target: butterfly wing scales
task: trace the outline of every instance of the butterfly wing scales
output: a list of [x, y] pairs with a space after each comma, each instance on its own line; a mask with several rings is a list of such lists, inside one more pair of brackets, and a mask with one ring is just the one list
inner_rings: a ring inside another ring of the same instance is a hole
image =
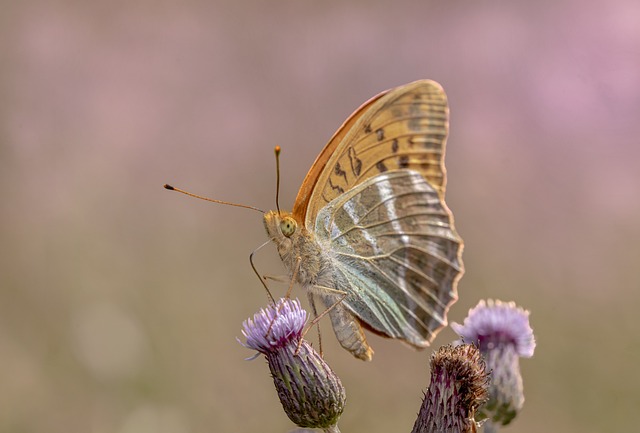
[[294, 217], [300, 222], [304, 223], [308, 207], [313, 195], [313, 191], [317, 184], [322, 172], [330, 158], [340, 143], [343, 143], [345, 137], [352, 129], [353, 125], [357, 123], [362, 115], [367, 112], [371, 106], [389, 91], [385, 91], [373, 97], [360, 106], [341, 126], [332, 137], [316, 159], [311, 168], [306, 175], [297, 195], [292, 213]]
[[450, 212], [443, 206], [438, 193], [420, 174], [407, 170], [396, 170], [370, 178], [342, 195], [321, 210], [316, 221], [316, 239], [327, 246], [332, 253], [332, 264], [337, 273], [336, 280], [347, 295], [343, 303], [363, 322], [374, 330], [391, 337], [402, 339], [417, 347], [425, 347], [447, 322], [446, 316], [449, 306], [458, 298], [455, 287], [463, 269], [460, 254], [463, 245], [452, 225]]
[[438, 192], [439, 196], [444, 197], [446, 178], [444, 163], [445, 144], [448, 131], [448, 107], [445, 93], [439, 84], [430, 80], [421, 80], [379, 94], [360, 107], [339, 129], [316, 160], [300, 188], [293, 210], [294, 218], [311, 228], [320, 209], [344, 192], [367, 179], [390, 170], [399, 169], [410, 169], [422, 174]]

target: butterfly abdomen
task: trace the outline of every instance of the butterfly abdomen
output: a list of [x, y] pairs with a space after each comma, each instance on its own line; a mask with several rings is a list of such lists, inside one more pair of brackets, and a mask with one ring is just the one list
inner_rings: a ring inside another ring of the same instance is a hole
[[319, 292], [318, 295], [327, 308], [331, 308], [329, 314], [335, 334], [341, 346], [358, 358], [365, 361], [371, 361], [374, 352], [367, 342], [364, 332], [359, 320], [354, 315], [344, 304], [333, 305], [341, 296], [325, 292]]

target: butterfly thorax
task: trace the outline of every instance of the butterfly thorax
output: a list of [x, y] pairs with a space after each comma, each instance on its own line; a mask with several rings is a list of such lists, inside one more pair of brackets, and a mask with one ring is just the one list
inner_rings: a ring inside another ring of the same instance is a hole
[[[328, 260], [320, 247], [314, 240], [314, 235], [305, 228], [303, 224], [295, 220], [291, 213], [271, 211], [264, 215], [264, 223], [268, 236], [276, 245], [279, 254], [288, 272], [291, 276], [298, 265], [296, 281], [307, 289], [322, 283], [323, 275], [326, 271], [326, 266], [322, 266]], [[297, 264], [299, 258], [301, 262]]]
[[296, 280], [307, 292], [318, 296], [327, 308], [331, 307], [329, 315], [337, 337], [341, 344], [356, 357], [363, 360], [371, 360], [373, 351], [367, 343], [361, 325], [345, 305], [334, 304], [340, 297], [330, 289], [338, 289], [345, 284], [344, 280], [339, 278], [328, 254], [329, 249], [327, 245], [320, 244], [313, 234], [300, 222], [295, 219], [291, 213], [272, 211], [264, 215], [264, 222], [266, 230], [270, 238], [276, 245], [280, 256], [291, 277], [296, 273]]

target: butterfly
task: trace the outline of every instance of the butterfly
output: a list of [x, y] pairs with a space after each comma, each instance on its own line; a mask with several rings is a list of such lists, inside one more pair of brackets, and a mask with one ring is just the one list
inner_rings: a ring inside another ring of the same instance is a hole
[[378, 94], [358, 108], [336, 132], [314, 162], [299, 190], [292, 212], [271, 211], [264, 215], [264, 225], [290, 275], [306, 290], [312, 302], [318, 297], [328, 309], [332, 325], [339, 343], [357, 358], [371, 360], [373, 353], [362, 328], [384, 336], [401, 340], [416, 348], [426, 348], [441, 328], [447, 325], [447, 310], [457, 299], [457, 283], [463, 272], [462, 254], [463, 242], [454, 227], [453, 217], [445, 202], [446, 171], [444, 164], [445, 147], [448, 131], [448, 102], [442, 86], [432, 80], [420, 80]]

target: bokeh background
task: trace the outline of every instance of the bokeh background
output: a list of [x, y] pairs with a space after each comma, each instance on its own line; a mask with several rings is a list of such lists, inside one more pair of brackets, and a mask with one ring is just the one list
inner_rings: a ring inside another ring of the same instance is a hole
[[[129, 1], [4, 2], [0, 16], [0, 315], [0, 432], [184, 433], [189, 432], [287, 432], [294, 427], [282, 412], [264, 362], [243, 360], [253, 354], [236, 342], [242, 321], [265, 303], [264, 292], [248, 264], [248, 254], [266, 240], [260, 213], [210, 204], [163, 190], [165, 181], [213, 197], [273, 209], [275, 198], [274, 145], [283, 146], [281, 204], [288, 209], [307, 170], [331, 134], [354, 109], [377, 92], [424, 77], [442, 82], [451, 102], [451, 131], [448, 147], [448, 202], [464, 241], [466, 271], [449, 320], [460, 321], [481, 298], [512, 300], [529, 309], [538, 344], [534, 358], [521, 361], [526, 393], [525, 409], [507, 431], [616, 432], [637, 430], [640, 378], [640, 283], [640, 4], [635, 0], [593, 1], [562, 0], [527, 2], [499, 1], [207, 1], [161, 2]], [[415, 352], [398, 343], [371, 336], [376, 353], [373, 363], [361, 363], [339, 348], [326, 322], [325, 353], [347, 388], [348, 404], [340, 425], [345, 432], [410, 431], [428, 380], [429, 351]], [[273, 246], [259, 251], [255, 261], [263, 274], [282, 274]], [[455, 335], [447, 328], [435, 340], [437, 346], [451, 342]]]

